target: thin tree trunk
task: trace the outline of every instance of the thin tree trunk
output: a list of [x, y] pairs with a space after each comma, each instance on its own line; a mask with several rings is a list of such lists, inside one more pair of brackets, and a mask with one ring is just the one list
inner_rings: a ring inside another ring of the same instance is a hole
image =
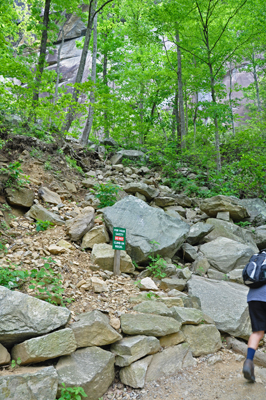
[[[92, 128], [94, 111], [95, 95], [96, 72], [97, 52], [97, 14], [94, 19], [93, 38], [93, 47], [92, 62], [91, 79], [94, 84], [94, 86], [90, 93], [90, 103], [88, 116], [86, 124], [80, 141], [83, 146], [87, 145], [90, 133]], [[97, 0], [95, 0], [95, 7], [97, 7]]]
[[235, 128], [234, 119], [232, 103], [232, 90], [233, 92], [232, 83], [232, 65], [230, 61], [230, 84], [229, 97], [229, 101], [231, 113], [231, 119], [233, 135], [235, 136]]
[[[103, 67], [103, 81], [106, 86], [107, 92], [108, 90], [108, 84], [107, 71], [108, 59], [108, 55], [107, 51], [104, 52]], [[110, 132], [109, 133], [108, 122], [108, 116], [106, 104], [105, 102], [104, 117], [104, 134], [105, 138], [109, 138]], [[106, 34], [105, 37], [107, 36]]]
[[[181, 150], [185, 148], [185, 124], [184, 105], [183, 92], [182, 71], [182, 64], [180, 47], [179, 47], [177, 43], [177, 51], [178, 71], [178, 97], [179, 105], [180, 123], [181, 143]], [[176, 42], [179, 43], [180, 41], [179, 34], [177, 30], [176, 35]]]
[[256, 90], [256, 94], [257, 100], [258, 111], [261, 112], [261, 105], [259, 89], [258, 81], [257, 70], [255, 60], [255, 55], [253, 51], [252, 55], [253, 73]]
[[[176, 122], [176, 134], [177, 144], [179, 144], [180, 140], [181, 140], [180, 127], [179, 109], [179, 103], [178, 94], [178, 90], [176, 90], [175, 97], [175, 106], [174, 106]], [[178, 145], [176, 146], [178, 147]]]
[[197, 119], [198, 107], [198, 92], [195, 92], [195, 108], [193, 120], [194, 134], [194, 145], [196, 145], [196, 138], [197, 128], [196, 123]]
[[[215, 140], [216, 156], [216, 160], [217, 172], [221, 172], [221, 163], [220, 144], [220, 139], [219, 128], [218, 119], [215, 111], [214, 121], [215, 127]], [[215, 89], [215, 83], [213, 73], [212, 65], [213, 64], [209, 63], [210, 76], [211, 84], [211, 88], [212, 102], [215, 104], [217, 104]]]
[[41, 40], [40, 51], [37, 68], [36, 67], [35, 83], [35, 87], [33, 93], [33, 97], [32, 101], [33, 109], [37, 104], [39, 100], [39, 94], [43, 71], [44, 71], [46, 53], [48, 34], [49, 16], [50, 10], [51, 0], [46, 0], [42, 25], [43, 25], [42, 35]]
[[186, 115], [185, 124], [186, 134], [188, 134], [188, 101], [186, 87], [184, 91], [185, 93], [185, 99]]
[[60, 30], [59, 35], [62, 33], [62, 39], [58, 50], [57, 61], [56, 76], [57, 76], [55, 88], [55, 91], [53, 99], [54, 106], [58, 97], [58, 91], [60, 76], [60, 65], [61, 53], [64, 43], [65, 36], [64, 35], [64, 27], [66, 23], [66, 19]]

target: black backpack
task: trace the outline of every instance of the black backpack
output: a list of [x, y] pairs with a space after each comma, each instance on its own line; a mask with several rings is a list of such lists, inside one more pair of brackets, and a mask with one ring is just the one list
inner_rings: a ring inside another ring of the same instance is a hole
[[266, 284], [266, 249], [262, 249], [259, 253], [253, 255], [250, 259], [248, 263], [243, 270], [242, 275], [244, 283], [244, 284], [250, 288], [258, 288]]

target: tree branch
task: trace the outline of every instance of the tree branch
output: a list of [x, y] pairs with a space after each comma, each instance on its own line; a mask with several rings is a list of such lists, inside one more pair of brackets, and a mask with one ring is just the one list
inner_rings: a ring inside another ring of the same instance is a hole
[[92, 21], [94, 19], [95, 15], [101, 11], [107, 4], [112, 2], [115, 0], [110, 0], [106, 1], [101, 7], [98, 8], [100, 9], [96, 10], [92, 17]]

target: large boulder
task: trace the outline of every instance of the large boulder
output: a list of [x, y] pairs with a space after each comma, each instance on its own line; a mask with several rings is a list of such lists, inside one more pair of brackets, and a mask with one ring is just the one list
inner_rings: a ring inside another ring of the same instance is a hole
[[[162, 210], [148, 206], [145, 202], [132, 196], [128, 196], [111, 207], [104, 208], [104, 218], [108, 229], [112, 232], [114, 227], [119, 227], [126, 228], [126, 250], [133, 260], [139, 263], [146, 262], [153, 251], [163, 257], [172, 257], [181, 246], [186, 238], [190, 228], [188, 224], [178, 219], [169, 216]], [[158, 243], [156, 246], [153, 245], [154, 241]]]
[[84, 249], [88, 248], [92, 249], [94, 244], [107, 243], [110, 241], [108, 233], [106, 229], [105, 225], [94, 226], [89, 232], [88, 231], [85, 235], [82, 240], [82, 246], [81, 244], [82, 249]]
[[62, 356], [56, 366], [59, 379], [59, 385], [66, 382], [68, 387], [82, 387], [87, 395], [86, 400], [98, 400], [107, 390], [114, 380], [115, 372], [114, 366], [115, 358], [113, 354], [98, 347], [89, 347], [87, 348], [78, 350], [69, 356]]
[[266, 248], [266, 225], [261, 225], [263, 226], [258, 226], [257, 229], [256, 227], [252, 233], [253, 238], [256, 244], [260, 250], [261, 250]]
[[226, 221], [219, 219], [211, 218], [207, 220], [207, 224], [212, 224], [214, 229], [206, 236], [205, 236], [204, 240], [207, 242], [213, 241], [219, 237], [225, 237], [239, 242], [251, 246], [255, 254], [258, 250], [256, 243], [254, 240], [252, 232], [237, 225], [231, 222]]
[[121, 369], [119, 374], [121, 382], [126, 385], [130, 386], [134, 388], [143, 388], [145, 384], [145, 379], [148, 367], [150, 364], [153, 356], [149, 356], [137, 361], [130, 365]]
[[253, 224], [258, 226], [261, 225], [266, 224], [266, 204], [263, 200], [258, 198], [253, 198], [255, 199], [244, 199], [240, 200], [240, 202], [247, 210], [250, 216], [248, 220]]
[[146, 199], [150, 201], [151, 200], [159, 195], [159, 190], [142, 182], [138, 182], [134, 183], [130, 183], [124, 186], [123, 188], [126, 193], [131, 193], [136, 194], [134, 193], [139, 193], [145, 196]]
[[57, 329], [66, 325], [70, 318], [70, 311], [66, 308], [55, 306], [17, 291], [11, 291], [4, 287], [0, 286], [0, 342], [5, 346], [10, 346], [14, 344], [19, 343], [30, 338], [45, 334]]
[[99, 311], [95, 310], [90, 312], [84, 313], [77, 316], [78, 321], [70, 325], [70, 328], [73, 330], [77, 344], [77, 347], [106, 346], [122, 339], [122, 336], [114, 329], [110, 325], [108, 317]]
[[192, 354], [187, 343], [183, 343], [176, 346], [171, 347], [164, 350], [160, 353], [154, 355], [148, 369], [146, 376], [146, 382], [152, 381], [166, 376], [175, 374], [184, 368], [188, 367], [195, 366], [196, 361], [193, 359]]
[[9, 353], [5, 347], [1, 344], [0, 345], [0, 365], [4, 365], [9, 364], [9, 363], [11, 359], [11, 357]]
[[193, 356], [197, 356], [205, 355], [217, 352], [222, 346], [221, 336], [218, 330], [215, 325], [207, 325], [204, 324], [196, 326], [191, 325], [187, 325], [183, 326], [182, 330], [184, 334], [186, 339], [185, 339], [189, 346], [192, 352]]
[[12, 372], [7, 375], [0, 376], [0, 400], [55, 400], [57, 391], [58, 381], [58, 377], [56, 371], [54, 367], [50, 366], [45, 368], [35, 369], [34, 372], [25, 370], [25, 372], [17, 373]]
[[251, 329], [247, 301], [247, 295], [248, 289], [243, 285], [230, 282], [209, 280], [208, 279], [196, 276], [193, 276], [188, 283], [189, 294], [199, 297], [201, 302], [202, 311], [214, 320], [216, 326], [220, 331], [229, 333], [231, 335], [237, 337], [248, 338], [251, 333]]
[[11, 353], [13, 359], [17, 360], [19, 357], [21, 361], [21, 365], [24, 365], [32, 363], [36, 363], [55, 358], [61, 356], [70, 354], [76, 350], [77, 346], [74, 334], [72, 330], [68, 328], [39, 337], [30, 339], [24, 342], [14, 346]]
[[121, 319], [121, 328], [124, 333], [130, 335], [143, 335], [160, 337], [163, 336], [180, 331], [181, 323], [170, 317], [165, 317], [157, 315], [151, 314], [122, 314]]
[[219, 212], [229, 212], [231, 218], [235, 221], [241, 221], [250, 216], [245, 206], [239, 203], [239, 200], [235, 198], [222, 195], [219, 195], [214, 197], [203, 200], [200, 205], [200, 209], [204, 212], [211, 217], [215, 218]]
[[47, 210], [39, 204], [34, 204], [30, 209], [24, 216], [29, 217], [35, 220], [48, 221], [56, 225], [65, 225], [65, 222], [56, 214], [52, 212]]
[[35, 195], [33, 190], [26, 188], [18, 187], [20, 188], [6, 188], [6, 190], [5, 191], [8, 203], [15, 206], [18, 206], [30, 208], [33, 204], [34, 199]]
[[67, 231], [72, 241], [77, 241], [83, 237], [94, 225], [94, 208], [89, 206], [83, 209], [81, 213], [67, 223]]
[[[113, 271], [115, 250], [112, 247], [112, 246], [105, 243], [101, 243], [99, 244], [94, 244], [91, 254], [91, 259], [93, 263], [99, 265], [100, 268], [106, 270]], [[128, 273], [134, 273], [135, 268], [129, 255], [124, 250], [120, 250], [120, 268], [121, 272]]]
[[113, 165], [115, 165], [119, 163], [124, 159], [128, 159], [136, 161], [137, 160], [143, 160], [147, 157], [146, 156], [142, 151], [132, 150], [119, 150], [111, 159], [112, 166]]
[[218, 237], [218, 238], [210, 242], [200, 246], [200, 250], [207, 259], [211, 266], [222, 272], [226, 274], [227, 273], [234, 269], [244, 267], [254, 253], [254, 248], [248, 245], [246, 245], [224, 237]]

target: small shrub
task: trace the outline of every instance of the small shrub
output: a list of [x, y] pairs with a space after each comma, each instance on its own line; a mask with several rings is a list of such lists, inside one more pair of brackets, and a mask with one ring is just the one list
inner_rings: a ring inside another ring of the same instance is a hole
[[21, 164], [18, 162], [13, 162], [15, 163], [10, 163], [7, 168], [3, 167], [0, 169], [0, 173], [6, 174], [8, 175], [8, 179], [4, 182], [4, 186], [7, 187], [20, 187], [28, 183], [29, 183], [28, 177], [25, 175], [23, 175], [23, 172], [21, 168]]
[[115, 185], [110, 182], [109, 182], [105, 184], [101, 183], [95, 185], [93, 189], [91, 189], [91, 191], [95, 196], [97, 198], [100, 200], [99, 208], [102, 208], [114, 205], [117, 200], [116, 201], [116, 196], [119, 191], [119, 186]]
[[10, 366], [12, 370], [13, 370], [18, 367], [21, 363], [21, 358], [19, 357], [16, 359], [18, 360], [12, 359]]
[[42, 231], [44, 231], [48, 229], [50, 227], [55, 225], [51, 222], [47, 220], [46, 221], [38, 220], [36, 222], [36, 230], [37, 232]]
[[82, 387], [66, 387], [64, 383], [62, 384], [63, 388], [61, 388], [61, 395], [59, 399], [60, 400], [82, 400], [82, 397], [88, 397], [84, 391]]
[[152, 248], [151, 253], [148, 258], [152, 261], [151, 262], [147, 268], [155, 278], [159, 278], [160, 279], [164, 278], [166, 275], [166, 273], [162, 271], [166, 268], [167, 264], [166, 262], [159, 254], [155, 255], [155, 251], [159, 248], [159, 243], [155, 241], [151, 241]]
[[80, 174], [84, 175], [84, 173], [82, 169], [82, 168], [77, 165], [77, 161], [68, 156], [66, 156], [66, 161], [68, 165], [72, 168], [76, 169]]
[[252, 224], [248, 221], [242, 221], [235, 223], [235, 224], [241, 227], [245, 227], [250, 225]]
[[19, 287], [25, 283], [25, 282], [29, 276], [29, 275], [28, 271], [12, 269], [7, 267], [3, 268], [1, 266], [0, 271], [0, 285], [6, 287], [11, 290]]

